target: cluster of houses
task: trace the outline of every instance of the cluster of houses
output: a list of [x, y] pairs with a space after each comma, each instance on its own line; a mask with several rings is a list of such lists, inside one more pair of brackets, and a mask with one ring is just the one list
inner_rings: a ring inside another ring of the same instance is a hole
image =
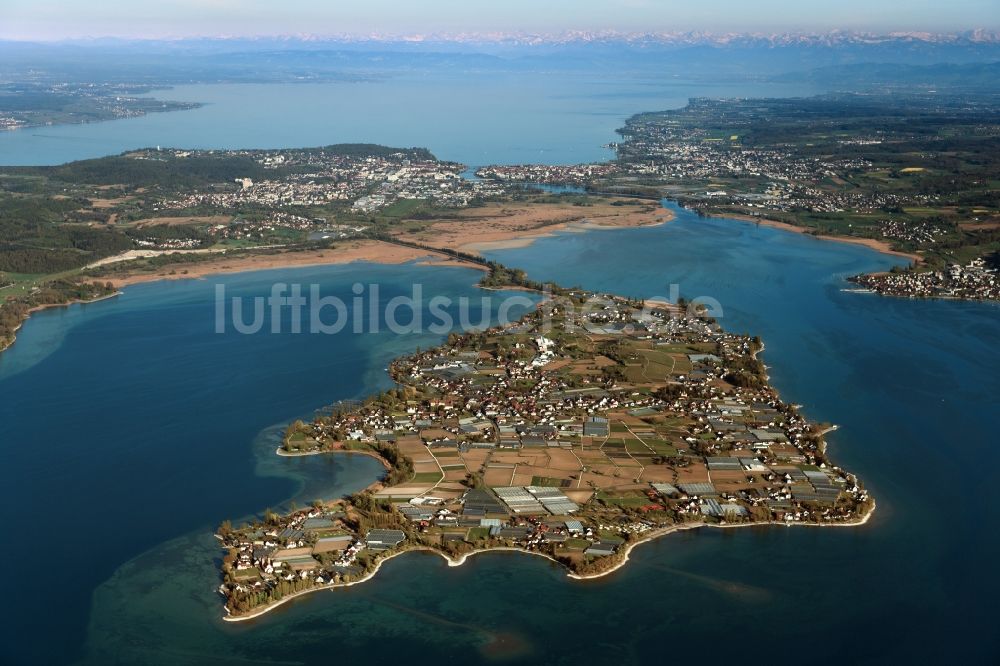
[[[801, 485], [775, 484], [738, 497], [740, 502], [765, 504], [783, 513], [802, 501], [837, 500], [849, 485], [847, 477], [837, 477], [836, 492], [826, 495], [807, 478], [798, 478], [795, 466], [826, 466], [823, 445], [810, 423], [789, 406], [781, 402], [770, 386], [736, 387], [726, 384], [729, 359], [750, 356], [754, 351], [748, 337], [731, 334], [702, 319], [682, 316], [664, 308], [638, 308], [625, 300], [606, 297], [601, 306], [584, 313], [554, 306], [560, 325], [566, 329], [597, 331], [598, 336], [617, 334], [670, 346], [679, 339], [711, 344], [716, 353], [688, 353], [689, 370], [670, 379], [676, 391], [666, 400], [653, 391], [639, 391], [620, 378], [574, 378], [562, 347], [554, 338], [536, 334], [529, 320], [496, 332], [496, 339], [507, 344], [476, 349], [466, 343], [420, 353], [393, 363], [392, 371], [397, 380], [420, 389], [419, 398], [402, 405], [370, 404], [355, 410], [347, 410], [316, 424], [308, 445], [317, 448], [328, 438], [376, 442], [395, 442], [414, 437], [430, 451], [456, 449], [460, 454], [479, 449], [504, 451], [579, 447], [584, 440], [598, 445], [612, 434], [608, 413], [618, 412], [635, 418], [666, 414], [682, 418], [686, 426], [686, 436], [675, 444], [688, 452], [687, 464], [693, 459], [710, 474], [737, 470], [776, 482], [782, 475], [766, 465], [785, 464]], [[530, 489], [512, 487], [495, 494], [521, 492], [522, 498], [538, 504]], [[656, 433], [647, 427], [644, 436], [656, 438]], [[863, 491], [858, 489], [857, 501], [864, 501]]]
[[202, 240], [197, 238], [169, 238], [165, 239], [155, 238], [135, 238], [134, 242], [137, 247], [145, 248], [166, 249], [187, 249], [199, 247], [203, 244]]
[[152, 207], [153, 211], [205, 207], [232, 209], [251, 206], [274, 208], [290, 206], [322, 206], [337, 202], [350, 203], [355, 212], [370, 213], [400, 200], [411, 199], [429, 200], [440, 206], [464, 207], [474, 200], [497, 196], [504, 193], [503, 185], [490, 181], [474, 181], [463, 177], [464, 165], [427, 159], [419, 160], [403, 153], [383, 157], [342, 155], [318, 149], [309, 151], [289, 151], [282, 153], [251, 151], [231, 151], [224, 154], [249, 156], [265, 167], [274, 168], [295, 166], [300, 168], [286, 173], [279, 178], [255, 181], [249, 178], [236, 178], [235, 187], [221, 189], [215, 185], [207, 189], [164, 201]]
[[26, 125], [25, 121], [19, 118], [12, 116], [0, 116], [0, 130], [16, 130]]
[[356, 564], [357, 556], [365, 550], [377, 553], [397, 548], [407, 539], [404, 531], [396, 529], [370, 529], [362, 535], [357, 534], [343, 521], [344, 513], [312, 509], [295, 513], [269, 525], [220, 536], [234, 554], [232, 569], [234, 575], [233, 590], [244, 590], [248, 586], [265, 587], [280, 580], [288, 581], [303, 580], [320, 584], [331, 583], [363, 573], [363, 568]]
[[207, 229], [208, 233], [216, 239], [262, 239], [279, 229], [286, 229], [309, 232], [309, 240], [332, 239], [342, 239], [356, 236], [365, 230], [365, 226], [330, 225], [324, 217], [307, 217], [279, 210], [270, 212], [266, 217], [260, 219], [234, 218], [230, 223], [210, 225]]
[[531, 551], [554, 552], [558, 549], [573, 548], [586, 557], [600, 557], [614, 553], [625, 541], [618, 533], [631, 531], [637, 534], [652, 528], [648, 525], [602, 525], [595, 527], [570, 516], [581, 508], [570, 500], [556, 487], [495, 487], [490, 489], [480, 488], [467, 490], [458, 501], [454, 511], [443, 507], [441, 500], [420, 498], [396, 505], [397, 509], [421, 531], [440, 530], [443, 545], [452, 542], [470, 542], [472, 533], [479, 539], [492, 539]]
[[[800, 156], [789, 147], [744, 147], [740, 135], [720, 136], [699, 124], [687, 124], [654, 114], [631, 118], [622, 132], [625, 141], [616, 145], [622, 171], [627, 174], [688, 182], [718, 179], [751, 178], [758, 181], [769, 181], [772, 187], [795, 182], [816, 182], [855, 170], [871, 169], [872, 165], [868, 160], [855, 156], [838, 158]], [[692, 108], [698, 103], [692, 99]]]
[[[870, 500], [867, 491], [858, 485], [856, 478], [826, 461], [824, 447], [813, 426], [793, 409], [773, 397], [757, 390], [738, 389], [723, 397], [682, 396], [668, 406], [672, 410], [688, 414], [694, 419], [686, 444], [703, 456], [705, 480], [685, 483], [654, 483], [652, 489], [680, 514], [708, 516], [732, 521], [748, 518], [748, 508], [761, 507], [769, 518], [788, 521], [811, 520], [833, 522], [857, 519], [855, 507]], [[696, 468], [701, 469], [701, 462], [695, 461]], [[684, 465], [693, 466], [690, 458]]]
[[890, 219], [878, 222], [879, 233], [884, 238], [914, 244], [932, 244], [940, 240], [949, 233], [948, 229], [942, 225], [929, 222], [910, 222]]
[[[685, 196], [692, 207], [730, 205], [751, 210], [827, 213], [846, 212], [869, 213], [907, 206], [926, 206], [941, 201], [937, 194], [892, 191], [890, 187], [872, 188], [836, 187], [849, 181], [851, 175], [876, 171], [877, 167], [856, 149], [816, 151], [804, 151], [790, 142], [778, 142], [765, 146], [744, 146], [741, 134], [719, 135], [718, 118], [724, 118], [734, 128], [750, 127], [766, 121], [752, 105], [744, 105], [740, 100], [708, 100], [694, 99], [686, 109], [664, 114], [644, 114], [631, 119], [621, 131], [625, 140], [616, 146], [621, 174], [686, 187], [693, 183], [728, 182], [740, 191], [710, 190], [701, 194], [689, 193]], [[859, 146], [881, 144], [881, 140], [837, 140], [840, 145]], [[924, 169], [912, 168], [900, 172], [920, 172]]]
[[[752, 357], [757, 348], [751, 339], [725, 332], [707, 320], [683, 315], [666, 306], [648, 307], [619, 298], [605, 297], [584, 312], [556, 300], [513, 325], [457, 337], [447, 345], [395, 361], [390, 370], [400, 389], [362, 403], [350, 404], [303, 427], [309, 436], [294, 438], [297, 451], [354, 446], [384, 452], [388, 446], [409, 460], [413, 476], [372, 490], [373, 508], [360, 509], [347, 499], [336, 506], [302, 511], [259, 528], [223, 538], [236, 555], [228, 592], [285, 584], [327, 585], [355, 577], [383, 553], [411, 545], [459, 553], [478, 547], [510, 546], [542, 553], [586, 570], [601, 566], [599, 559], [618, 553], [626, 541], [679, 522], [842, 522], [856, 520], [868, 496], [855, 477], [827, 462], [820, 433], [765, 384], [739, 386], [726, 381], [732, 365]], [[659, 344], [669, 346], [686, 368], [643, 385], [604, 370], [621, 364], [594, 351], [579, 352], [584, 340], [606, 349], [643, 349], [655, 354]], [[518, 460], [533, 470], [518, 478]], [[560, 466], [544, 467], [555, 456], [564, 462]], [[578, 300], [593, 294], [569, 294]], [[661, 423], [673, 423], [670, 435]]]
[[936, 196], [910, 195], [878, 191], [832, 191], [798, 183], [773, 182], [768, 184], [763, 196], [753, 193], [734, 193], [730, 198], [732, 203], [743, 207], [782, 212], [805, 211], [816, 213], [841, 213], [847, 211], [858, 213], [876, 213], [887, 209], [900, 208], [904, 206], [925, 206], [932, 203]]
[[583, 185], [589, 183], [592, 179], [609, 176], [617, 172], [617, 166], [612, 163], [589, 163], [576, 165], [540, 165], [536, 164], [518, 165], [492, 165], [479, 168], [474, 174], [479, 178], [509, 183], [529, 183]]
[[950, 264], [945, 270], [924, 272], [909, 271], [869, 274], [854, 276], [851, 280], [869, 290], [886, 295], [922, 298], [954, 298], [984, 300], [1000, 300], [1000, 276], [995, 268], [990, 267], [983, 258], [978, 258], [964, 265]]
[[718, 471], [745, 471], [749, 473], [763, 473], [762, 478], [767, 486], [753, 490], [724, 491], [711, 482], [677, 483], [654, 483], [652, 493], [670, 501], [679, 516], [709, 517], [729, 522], [741, 522], [751, 517], [750, 512], [754, 507], [764, 507], [771, 518], [786, 522], [806, 521], [828, 523], [856, 519], [857, 515], [836, 506], [838, 500], [845, 495], [852, 495], [859, 503], [868, 500], [867, 492], [858, 486], [852, 478], [838, 469], [805, 469], [790, 465], [766, 465], [757, 457], [741, 457], [723, 459], [709, 458], [709, 468]]
[[[344, 521], [345, 513], [324, 508], [315, 508], [297, 512], [261, 526], [219, 535], [232, 554], [230, 576], [222, 588], [227, 595], [273, 590], [281, 581], [288, 583], [301, 582], [310, 587], [347, 581], [364, 573], [365, 569], [357, 564], [358, 555], [366, 551], [373, 557], [403, 547], [409, 539], [406, 530], [391, 528], [372, 528], [359, 535]], [[551, 552], [553, 548], [570, 546], [586, 557], [600, 557], [614, 553], [625, 540], [612, 534], [621, 527], [609, 525], [596, 529], [570, 517], [579, 507], [554, 487], [469, 489], [458, 501], [454, 512], [434, 498], [422, 498], [395, 505], [395, 509], [424, 540], [419, 544], [426, 545], [429, 532], [437, 535], [442, 546], [479, 540], [493, 540], [531, 550]], [[637, 533], [649, 527], [632, 528]]]

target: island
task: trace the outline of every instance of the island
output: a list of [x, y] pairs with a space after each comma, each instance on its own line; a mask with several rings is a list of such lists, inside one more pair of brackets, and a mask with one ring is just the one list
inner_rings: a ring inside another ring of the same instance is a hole
[[[851, 526], [865, 523], [876, 505], [857, 477], [829, 460], [824, 436], [832, 427], [811, 423], [769, 385], [758, 339], [724, 331], [697, 304], [644, 301], [522, 281], [518, 284], [544, 289], [546, 297], [520, 321], [482, 331], [451, 334], [443, 345], [395, 360], [388, 369], [396, 387], [361, 401], [340, 403], [308, 422], [294, 421], [285, 433], [277, 455], [369, 455], [384, 463], [385, 476], [357, 494], [282, 514], [269, 511], [250, 524], [223, 523], [216, 534], [224, 551], [220, 588], [228, 621], [251, 619], [305, 593], [357, 584], [374, 576], [387, 559], [412, 551], [431, 551], [457, 566], [477, 552], [511, 551], [545, 557], [560, 565], [576, 580], [604, 576], [625, 564], [632, 547], [685, 528], [767, 525]], [[494, 281], [520, 272], [490, 264]]]

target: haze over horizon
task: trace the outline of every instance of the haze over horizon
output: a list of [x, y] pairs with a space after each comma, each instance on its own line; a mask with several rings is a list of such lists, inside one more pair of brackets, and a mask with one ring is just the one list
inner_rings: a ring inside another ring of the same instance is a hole
[[6, 0], [0, 11], [0, 40], [52, 41], [112, 37], [128, 39], [174, 39], [216, 37], [271, 37], [289, 35], [353, 36], [392, 35], [401, 37], [526, 34], [550, 35], [577, 32], [602, 32], [633, 34], [686, 32], [737, 33], [802, 33], [838, 31], [943, 33], [1000, 29], [1000, 8], [993, 0], [956, 0], [946, 5], [930, 0], [912, 0], [901, 13], [899, 3], [886, 0], [843, 0], [837, 3], [801, 3], [790, 0], [762, 0], [751, 5], [737, 0], [715, 0], [694, 5], [670, 0], [552, 0], [544, 4], [520, 0], [511, 0], [504, 4], [449, 0], [429, 0], [401, 5], [391, 0], [370, 0], [362, 6], [316, 0], [287, 0], [278, 7], [263, 0], [159, 0], [138, 5], [126, 0], [110, 0], [97, 4], [73, 0]]

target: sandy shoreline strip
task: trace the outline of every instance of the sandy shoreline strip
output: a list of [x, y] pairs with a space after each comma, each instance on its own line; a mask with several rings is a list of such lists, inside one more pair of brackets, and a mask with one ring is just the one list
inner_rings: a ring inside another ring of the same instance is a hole
[[592, 197], [587, 204], [520, 201], [491, 202], [484, 205], [464, 209], [448, 217], [424, 221], [421, 229], [400, 233], [400, 240], [476, 254], [488, 250], [524, 247], [541, 238], [562, 231], [584, 232], [590, 230], [648, 226], [664, 223], [674, 217], [673, 212], [660, 206], [658, 202], [642, 202], [616, 197]]
[[[159, 267], [154, 271], [90, 278], [94, 280], [109, 282], [118, 289], [128, 285], [166, 280], [201, 279], [212, 275], [287, 268], [367, 262], [393, 265], [417, 261], [422, 265], [467, 267], [482, 271], [486, 268], [478, 263], [463, 261], [442, 253], [373, 240], [354, 240], [346, 245], [330, 249], [277, 251], [272, 254], [233, 256], [222, 250], [198, 250], [154, 253], [136, 250], [95, 262], [92, 267], [160, 254], [218, 254], [217, 258], [187, 263], [180, 262]], [[469, 227], [456, 234], [450, 221], [442, 228], [432, 244], [477, 254], [486, 251], [527, 247], [540, 238], [551, 236], [560, 231], [608, 230], [662, 225], [675, 217], [673, 212], [664, 207], [640, 211], [620, 210], [606, 218], [596, 214], [596, 219], [609, 219], [611, 223], [601, 224], [584, 215], [553, 223], [544, 223], [527, 229], [523, 224], [504, 224], [502, 213], [469, 220]], [[708, 216], [758, 224], [820, 239], [861, 245], [882, 253], [906, 258], [918, 264], [924, 260], [920, 255], [893, 250], [886, 241], [858, 238], [811, 234], [809, 229], [774, 220], [733, 213]], [[97, 301], [102, 299], [36, 306], [29, 313], [50, 308]], [[14, 345], [12, 339], [0, 352]], [[523, 213], [523, 209], [516, 209], [513, 217]]]
[[659, 226], [664, 224], [674, 217], [673, 213], [666, 209], [660, 209], [656, 212], [661, 218], [650, 221], [644, 221], [639, 223], [599, 224], [584, 218], [580, 220], [553, 224], [531, 230], [499, 232], [488, 234], [480, 234], [490, 239], [478, 240], [473, 239], [458, 246], [457, 250], [478, 254], [495, 250], [514, 249], [531, 246], [538, 239], [551, 237], [560, 232], [582, 232]]
[[455, 266], [485, 270], [478, 264], [459, 260], [432, 250], [420, 249], [374, 240], [356, 240], [328, 249], [282, 251], [271, 254], [255, 254], [240, 256], [221, 256], [212, 259], [187, 263], [180, 262], [159, 267], [155, 271], [94, 278], [103, 281], [108, 281], [117, 287], [133, 284], [165, 280], [198, 279], [212, 275], [275, 269], [345, 264], [361, 262], [395, 265], [421, 260], [423, 264], [439, 266]]
[[[127, 285], [167, 280], [200, 279], [213, 275], [290, 268], [367, 262], [393, 265], [419, 261], [420, 265], [465, 267], [482, 271], [486, 268], [478, 263], [463, 261], [442, 253], [374, 240], [355, 240], [346, 245], [330, 249], [278, 251], [272, 254], [232, 256], [223, 251], [196, 250], [179, 254], [218, 254], [216, 258], [188, 263], [180, 262], [159, 267], [154, 271], [90, 278], [99, 281], [107, 281], [119, 289]], [[557, 232], [619, 229], [661, 225], [674, 218], [673, 212], [663, 207], [650, 211], [619, 211], [612, 224], [601, 224], [585, 217], [528, 228], [501, 224], [492, 218], [470, 222], [472, 229], [463, 228], [460, 237], [449, 230], [435, 240], [446, 249], [456, 249], [476, 254], [486, 251], [527, 247], [537, 239], [551, 236]], [[778, 221], [739, 214], [724, 214], [710, 217], [756, 223], [786, 231], [813, 236], [818, 239], [862, 245], [882, 253], [906, 258], [916, 263], [924, 261], [920, 255], [892, 250], [887, 242], [879, 240], [812, 234], [805, 228]], [[29, 313], [51, 308], [98, 301], [102, 299], [36, 306]], [[120, 261], [122, 256], [96, 262], [95, 266]], [[135, 258], [151, 256], [134, 250]], [[13, 339], [0, 352], [13, 345]], [[484, 227], [484, 220], [491, 222]]]
[[[256, 254], [233, 256], [221, 251], [170, 252], [161, 254], [176, 254], [219, 255], [210, 259], [164, 265], [152, 271], [95, 277], [83, 276], [83, 282], [111, 283], [116, 289], [114, 293], [88, 300], [77, 299], [69, 302], [38, 305], [28, 310], [25, 318], [14, 331], [15, 337], [7, 344], [0, 347], [0, 352], [10, 349], [16, 341], [16, 334], [33, 313], [54, 308], [94, 303], [121, 295], [123, 287], [136, 284], [171, 280], [202, 279], [209, 276], [244, 272], [367, 262], [392, 265], [416, 262], [420, 265], [461, 267], [484, 271], [486, 267], [477, 263], [457, 259], [447, 254], [374, 240], [357, 240], [336, 248], [313, 250], [293, 250], [279, 251], [272, 254]], [[126, 257], [119, 255], [95, 266], [157, 256], [134, 251]]]
[[720, 219], [727, 219], [759, 224], [763, 226], [815, 237], [816, 239], [848, 243], [863, 246], [885, 254], [906, 258], [918, 264], [922, 262], [924, 258], [918, 254], [904, 252], [892, 249], [889, 241], [856, 237], [815, 234], [808, 228], [766, 218], [734, 213], [726, 213], [724, 214], [708, 214], [709, 217]]

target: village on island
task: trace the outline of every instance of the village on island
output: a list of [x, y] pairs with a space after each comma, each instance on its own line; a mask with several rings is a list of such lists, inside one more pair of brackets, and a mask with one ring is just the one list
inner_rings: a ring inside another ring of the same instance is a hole
[[388, 370], [397, 387], [361, 402], [344, 402], [311, 421], [290, 424], [278, 453], [284, 455], [355, 453], [376, 456], [387, 468], [384, 478], [358, 493], [281, 515], [271, 512], [249, 525], [222, 524], [216, 535], [225, 551], [220, 589], [229, 620], [252, 618], [306, 592], [355, 584], [373, 576], [385, 559], [413, 550], [435, 551], [456, 565], [476, 551], [513, 550], [543, 556], [565, 567], [575, 579], [601, 576], [623, 565], [634, 545], [676, 530], [702, 526], [791, 525], [854, 525], [866, 521], [875, 504], [858, 479], [828, 460], [823, 427], [807, 421], [768, 384], [757, 339], [724, 331], [702, 308], [556, 288], [537, 308], [513, 324], [451, 336], [443, 346], [395, 360]]

